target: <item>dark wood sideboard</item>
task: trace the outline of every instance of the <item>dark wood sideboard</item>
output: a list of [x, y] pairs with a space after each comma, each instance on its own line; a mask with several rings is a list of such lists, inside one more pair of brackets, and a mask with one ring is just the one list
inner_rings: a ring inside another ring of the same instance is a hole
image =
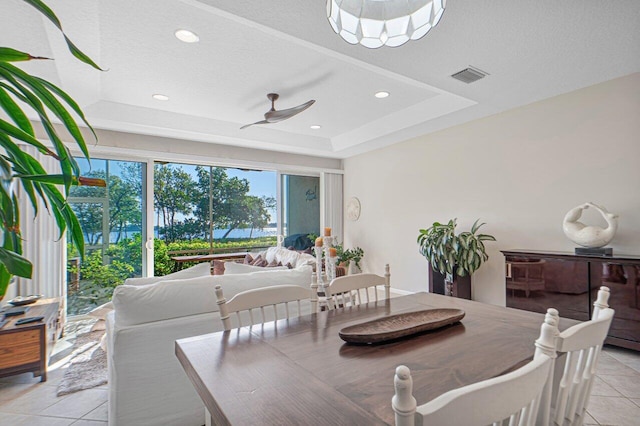
[[640, 351], [640, 255], [588, 256], [565, 252], [526, 250], [502, 250], [505, 256], [506, 276], [506, 305], [509, 307], [544, 313], [549, 306], [558, 309], [562, 317], [584, 321], [590, 319], [597, 292], [600, 286], [608, 286], [611, 291], [609, 305], [616, 311], [606, 343]]

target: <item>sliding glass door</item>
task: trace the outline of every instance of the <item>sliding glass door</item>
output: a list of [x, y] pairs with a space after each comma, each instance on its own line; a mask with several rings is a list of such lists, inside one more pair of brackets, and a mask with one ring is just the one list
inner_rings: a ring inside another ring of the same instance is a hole
[[295, 175], [289, 174], [281, 174], [282, 222], [282, 233], [285, 237], [285, 246], [293, 245], [296, 248], [303, 248], [300, 246], [296, 246], [295, 242], [297, 238], [300, 245], [299, 239], [310, 234], [319, 235], [320, 225], [320, 181], [319, 177]]
[[85, 258], [81, 260], [79, 254], [68, 245], [67, 299], [68, 315], [83, 314], [110, 300], [114, 288], [128, 278], [143, 276], [143, 243], [146, 239], [144, 220], [145, 192], [143, 191], [147, 164], [139, 162], [92, 159], [90, 163], [83, 159], [77, 158], [83, 176], [101, 178], [107, 182], [106, 188], [78, 186], [72, 188], [68, 200], [82, 225], [85, 241]]

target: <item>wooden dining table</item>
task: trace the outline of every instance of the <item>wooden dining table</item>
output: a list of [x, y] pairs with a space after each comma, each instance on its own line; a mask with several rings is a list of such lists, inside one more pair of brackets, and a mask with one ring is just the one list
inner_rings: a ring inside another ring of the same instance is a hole
[[[411, 369], [414, 385], [413, 393], [419, 406], [449, 390], [506, 373], [526, 363], [533, 356], [534, 346], [544, 317], [540, 314], [428, 293], [419, 293], [352, 307], [328, 311], [270, 323], [177, 340], [175, 346], [176, 355], [211, 416], [211, 425], [373, 425], [394, 423], [394, 413], [390, 405], [394, 390], [393, 380], [396, 366], [404, 364]], [[381, 344], [359, 345], [344, 342], [338, 335], [342, 328], [390, 315], [434, 308], [454, 308], [464, 310], [466, 314], [460, 323]], [[573, 320], [561, 319], [560, 330], [577, 323]]]

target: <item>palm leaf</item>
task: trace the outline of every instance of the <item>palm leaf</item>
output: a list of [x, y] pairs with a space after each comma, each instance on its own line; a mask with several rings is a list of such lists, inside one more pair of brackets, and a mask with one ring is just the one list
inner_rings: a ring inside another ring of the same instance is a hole
[[1, 85], [0, 87], [0, 106], [20, 129], [32, 136], [36, 136], [30, 121], [27, 116], [13, 99]]
[[26, 3], [31, 5], [39, 11], [52, 22], [62, 33], [69, 50], [77, 59], [99, 70], [102, 70], [93, 60], [74, 45], [64, 32], [61, 24], [54, 12], [44, 3], [40, 0], [24, 0]]
[[0, 247], [0, 261], [4, 266], [10, 274], [15, 275], [26, 278], [31, 278], [32, 274], [32, 264], [28, 260], [14, 252], [3, 247]]

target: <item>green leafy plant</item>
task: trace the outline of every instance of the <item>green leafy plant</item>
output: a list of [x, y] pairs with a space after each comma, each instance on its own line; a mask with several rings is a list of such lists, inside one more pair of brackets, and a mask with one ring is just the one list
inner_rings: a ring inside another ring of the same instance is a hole
[[[0, 47], [0, 105], [9, 121], [0, 118], [0, 299], [5, 293], [13, 275], [30, 278], [33, 266], [22, 254], [22, 242], [19, 204], [16, 191], [19, 184], [38, 215], [38, 199], [42, 200], [46, 208], [54, 217], [61, 236], [67, 230], [71, 242], [82, 256], [84, 252], [84, 240], [81, 227], [66, 198], [72, 185], [88, 185], [105, 186], [104, 180], [80, 177], [80, 169], [53, 123], [50, 114], [60, 121], [85, 158], [90, 159], [87, 146], [78, 124], [78, 118], [95, 134], [77, 103], [59, 87], [41, 78], [29, 74], [13, 64], [17, 62], [48, 59], [36, 56], [7, 47]], [[71, 53], [79, 60], [95, 68], [100, 69], [91, 59], [76, 47], [64, 33], [60, 22], [51, 9], [40, 0], [23, 0], [26, 4], [35, 8], [53, 23], [61, 32]], [[55, 158], [60, 166], [60, 174], [49, 174], [35, 158], [22, 149], [25, 144], [35, 147], [41, 154]], [[23, 107], [28, 107], [38, 118], [44, 129], [51, 147], [39, 141], [29, 118]], [[63, 185], [65, 195], [58, 189], [57, 185]]]
[[337, 263], [340, 265], [344, 265], [348, 267], [351, 261], [353, 261], [356, 267], [360, 270], [360, 262], [364, 255], [364, 251], [359, 247], [352, 249], [344, 249], [343, 244], [334, 244], [333, 247], [336, 248]]
[[444, 225], [436, 221], [429, 229], [421, 229], [417, 241], [420, 247], [420, 252], [429, 262], [433, 269], [445, 275], [448, 281], [453, 281], [454, 275], [463, 276], [473, 274], [488, 258], [485, 248], [484, 241], [496, 241], [492, 235], [476, 233], [484, 223], [479, 224], [479, 219], [475, 221], [470, 231], [466, 231], [455, 235], [456, 219], [454, 218]]

